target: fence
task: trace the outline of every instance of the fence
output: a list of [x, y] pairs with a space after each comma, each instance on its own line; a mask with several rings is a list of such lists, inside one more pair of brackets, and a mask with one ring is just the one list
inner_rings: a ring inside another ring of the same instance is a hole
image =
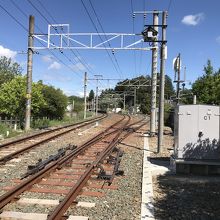
[[1, 116], [0, 119], [0, 123], [8, 125], [9, 127], [15, 130], [17, 130], [17, 127], [20, 122], [21, 121], [16, 118], [11, 118], [13, 117], [9, 118], [5, 117], [4, 120]]

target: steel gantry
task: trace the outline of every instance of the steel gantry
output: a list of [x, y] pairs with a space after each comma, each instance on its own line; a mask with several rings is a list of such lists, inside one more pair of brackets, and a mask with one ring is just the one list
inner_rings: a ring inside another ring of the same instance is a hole
[[[117, 33], [69, 33], [69, 24], [53, 24], [48, 26], [48, 34], [33, 34], [33, 37], [39, 40], [40, 45], [31, 47], [35, 50], [50, 49], [57, 49], [61, 50], [72, 49], [79, 49], [86, 50], [84, 49], [103, 50], [112, 50], [114, 53], [114, 50], [150, 50], [156, 47], [136, 47], [144, 41], [142, 34]], [[134, 42], [134, 36], [139, 39]], [[59, 33], [58, 30], [62, 30], [62, 33]], [[106, 39], [102, 41], [102, 37]], [[112, 43], [110, 48], [109, 43]]]
[[[26, 108], [25, 125], [25, 130], [30, 130], [31, 104], [31, 88], [32, 76], [33, 54], [35, 50], [53, 49], [58, 49], [62, 54], [65, 49], [71, 50], [76, 49], [84, 50], [88, 49], [93, 50], [111, 50], [114, 55], [114, 50], [138, 50], [147, 51], [152, 50], [154, 51], [158, 48], [156, 42], [161, 43], [161, 49], [160, 58], [161, 62], [160, 67], [160, 100], [159, 109], [160, 113], [159, 122], [159, 131], [158, 152], [162, 143], [163, 132], [164, 102], [164, 76], [166, 53], [166, 26], [167, 11], [147, 11], [143, 12], [134, 12], [134, 14], [154, 14], [154, 19], [153, 24], [145, 25], [147, 27], [142, 32], [137, 34], [121, 33], [71, 33], [69, 24], [49, 24], [47, 34], [34, 34], [34, 17], [30, 15], [29, 24], [28, 53], [27, 76], [28, 81], [27, 82]], [[160, 14], [162, 14], [162, 25], [157, 25], [157, 20], [156, 16]], [[156, 53], [154, 53], [153, 68], [154, 68], [153, 75], [155, 80], [155, 71]], [[152, 46], [142, 47], [143, 42], [153, 43]], [[34, 45], [34, 39], [36, 39], [41, 43]], [[159, 39], [159, 31], [161, 34], [161, 39]], [[151, 86], [156, 86], [155, 81]], [[156, 103], [155, 100], [156, 96], [154, 96], [154, 102], [150, 103]], [[141, 47], [137, 46], [141, 43]], [[155, 94], [155, 87], [153, 92]], [[151, 109], [155, 112], [154, 108]], [[86, 91], [86, 85], [84, 89]], [[61, 30], [61, 33], [58, 31]], [[104, 40], [101, 38], [104, 37]]]

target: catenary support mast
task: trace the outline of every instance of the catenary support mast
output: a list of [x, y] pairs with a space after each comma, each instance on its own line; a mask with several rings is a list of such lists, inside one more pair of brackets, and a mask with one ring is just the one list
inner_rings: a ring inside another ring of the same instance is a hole
[[158, 143], [158, 148], [157, 150], [159, 154], [163, 144], [163, 138], [164, 120], [164, 96], [165, 78], [165, 69], [166, 51], [166, 27], [167, 13], [165, 10], [162, 14], [162, 40], [161, 44], [160, 67], [160, 87], [159, 106], [159, 120]]
[[25, 121], [25, 129], [27, 132], [30, 128], [31, 114], [31, 104], [32, 86], [32, 78], [33, 60], [33, 52], [34, 40], [33, 36], [34, 32], [34, 17], [31, 15], [29, 18], [29, 28], [28, 45], [28, 49], [27, 66], [27, 81], [26, 98], [26, 104]]
[[[153, 45], [154, 49], [152, 49], [152, 71], [151, 78], [152, 76], [151, 87], [151, 110], [150, 127], [150, 132], [151, 136], [153, 136], [155, 135], [156, 125], [156, 103], [157, 85], [157, 64], [158, 56], [157, 58], [158, 51], [158, 47], [157, 49], [158, 44], [157, 42], [153, 42]], [[153, 14], [153, 26], [155, 26], [154, 28], [158, 33], [158, 27], [157, 27], [159, 19], [158, 12], [155, 11]], [[156, 40], [159, 38], [157, 37], [154, 39]]]

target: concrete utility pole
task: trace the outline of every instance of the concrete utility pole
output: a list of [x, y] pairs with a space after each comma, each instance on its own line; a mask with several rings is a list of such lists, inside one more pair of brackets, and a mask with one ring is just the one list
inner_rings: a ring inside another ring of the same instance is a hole
[[195, 105], [197, 103], [197, 99], [196, 95], [193, 95], [193, 104]]
[[125, 100], [126, 96], [124, 92], [123, 106], [123, 107], [125, 113]]
[[31, 104], [32, 86], [32, 78], [33, 60], [33, 52], [34, 38], [33, 39], [34, 31], [34, 16], [31, 15], [29, 18], [29, 28], [28, 45], [28, 49], [27, 66], [27, 81], [26, 98], [26, 104], [25, 121], [25, 131], [28, 131], [30, 128], [31, 110]]
[[85, 72], [84, 79], [84, 119], [86, 119], [87, 104], [86, 96], [87, 90], [87, 72]]
[[94, 116], [95, 111], [95, 107], [94, 100], [95, 96], [92, 100], [92, 105], [91, 103], [92, 106], [92, 110]]
[[74, 101], [73, 99], [72, 104], [71, 115], [71, 119], [73, 117], [74, 105]]
[[96, 93], [96, 97], [95, 110], [95, 114], [97, 117], [98, 111], [98, 78], [97, 80]]
[[[151, 85], [151, 109], [150, 128], [150, 135], [153, 136], [155, 135], [156, 125], [156, 102], [157, 84], [157, 67], [158, 55], [157, 57], [158, 51], [158, 43], [156, 42], [154, 42], [158, 40], [158, 37], [156, 36], [154, 41], [152, 46], [154, 47], [152, 50], [152, 72], [151, 76], [152, 80]], [[159, 13], [156, 11], [154, 12], [153, 13], [153, 23], [154, 29], [158, 32], [159, 17]]]
[[162, 14], [162, 42], [161, 46], [160, 63], [160, 88], [159, 107], [159, 120], [158, 143], [158, 150], [157, 148], [158, 153], [159, 153], [163, 144], [163, 138], [164, 120], [164, 96], [165, 72], [165, 68], [166, 50], [166, 27], [167, 13], [165, 10]]
[[137, 112], [137, 103], [136, 105], [137, 99], [137, 91], [135, 86], [134, 91], [134, 114], [138, 113]]

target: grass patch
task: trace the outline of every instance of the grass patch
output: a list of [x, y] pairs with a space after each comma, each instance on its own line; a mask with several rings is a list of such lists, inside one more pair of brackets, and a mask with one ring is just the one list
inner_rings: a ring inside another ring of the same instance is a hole
[[[83, 112], [79, 112], [76, 116], [70, 117], [65, 117], [61, 120], [52, 120], [46, 119], [48, 118], [34, 120], [31, 125], [32, 128], [35, 129], [43, 129], [49, 127], [57, 126], [62, 125], [64, 125], [76, 123], [84, 120], [84, 114]], [[87, 112], [87, 118], [92, 116], [92, 112]]]
[[[65, 125], [80, 122], [78, 121], [83, 121], [84, 119], [84, 114], [83, 112], [79, 112], [77, 115], [72, 117], [73, 118], [69, 117], [65, 117], [61, 120], [50, 120], [49, 123], [49, 127], [61, 125]], [[87, 118], [90, 117], [92, 117], [92, 112], [87, 112]]]
[[[59, 125], [62, 126], [75, 123], [82, 121], [84, 121], [84, 114], [83, 112], [79, 112], [77, 115], [71, 118], [69, 117], [64, 117], [64, 119], [60, 120], [50, 120], [46, 118], [42, 119], [38, 119], [31, 122], [31, 127], [33, 130], [36, 129], [43, 129], [48, 127], [59, 126]], [[7, 138], [13, 137], [18, 135], [21, 134], [21, 130], [17, 131], [14, 130], [7, 125], [2, 123], [0, 123], [0, 137], [1, 135], [4, 139]], [[92, 112], [87, 112], [87, 118], [91, 117], [92, 116]], [[8, 137], [7, 134], [7, 130], [8, 132]]]
[[[13, 137], [19, 134], [20, 133], [12, 129], [7, 125], [2, 123], [0, 123], [0, 135], [4, 138], [8, 138]], [[7, 135], [8, 132], [8, 137]]]

